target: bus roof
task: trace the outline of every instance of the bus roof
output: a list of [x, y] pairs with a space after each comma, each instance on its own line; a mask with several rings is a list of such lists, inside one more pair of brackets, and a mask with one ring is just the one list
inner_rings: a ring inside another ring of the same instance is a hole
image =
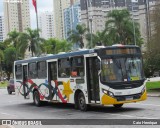
[[64, 58], [72, 56], [80, 56], [86, 54], [97, 53], [97, 51], [99, 51], [101, 49], [110, 49], [125, 48], [138, 48], [138, 46], [132, 45], [124, 45], [120, 46], [114, 45], [116, 46], [108, 46], [104, 48], [92, 49], [86, 49], [88, 50], [84, 49], [86, 50], [75, 51], [59, 54], [55, 54], [47, 56], [41, 57], [34, 57], [24, 60], [19, 60], [15, 61], [15, 64], [19, 64], [38, 61], [43, 61], [47, 60], [54, 59]]
[[81, 51], [71, 52], [59, 54], [55, 54], [47, 56], [41, 57], [36, 57], [35, 59], [35, 57], [24, 60], [19, 60], [15, 61], [15, 64], [28, 63], [28, 62], [43, 61], [53, 59], [61, 58], [65, 58], [71, 56], [80, 56], [85, 54], [94, 53], [94, 50], [92, 49], [88, 50], [85, 50]]

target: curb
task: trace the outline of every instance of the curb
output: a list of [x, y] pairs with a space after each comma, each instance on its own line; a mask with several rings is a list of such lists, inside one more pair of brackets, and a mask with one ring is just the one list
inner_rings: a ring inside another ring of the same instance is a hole
[[160, 94], [147, 94], [148, 97], [160, 97]]

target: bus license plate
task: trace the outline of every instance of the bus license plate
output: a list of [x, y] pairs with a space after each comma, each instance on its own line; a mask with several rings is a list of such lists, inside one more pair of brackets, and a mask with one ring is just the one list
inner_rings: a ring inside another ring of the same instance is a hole
[[126, 100], [133, 100], [133, 97], [132, 96], [128, 96], [127, 95]]

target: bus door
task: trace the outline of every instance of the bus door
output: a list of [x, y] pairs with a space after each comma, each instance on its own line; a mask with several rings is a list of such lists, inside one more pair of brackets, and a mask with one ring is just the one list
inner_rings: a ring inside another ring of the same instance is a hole
[[87, 75], [86, 73], [87, 77], [86, 75], [87, 79], [87, 83], [89, 103], [100, 103], [100, 98], [99, 83], [99, 79], [97, 65], [98, 62], [97, 59], [98, 61], [97, 57], [87, 57], [86, 60], [86, 71]]
[[57, 74], [57, 62], [55, 61], [53, 62], [48, 62], [48, 80], [49, 88], [50, 100], [58, 100], [58, 98], [56, 94], [54, 93], [57, 92], [56, 88]]
[[28, 65], [23, 65], [23, 82], [22, 80], [23, 86], [23, 93], [24, 91], [23, 95], [24, 93], [24, 98], [27, 99], [29, 99], [29, 95], [27, 96], [28, 87], [27, 89], [28, 84], [27, 80], [28, 80], [27, 66]]

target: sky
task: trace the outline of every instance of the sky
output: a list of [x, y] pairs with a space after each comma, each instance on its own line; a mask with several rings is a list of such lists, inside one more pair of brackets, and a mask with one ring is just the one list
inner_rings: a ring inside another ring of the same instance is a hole
[[[38, 14], [42, 12], [51, 11], [53, 10], [53, 0], [37, 0]], [[31, 27], [32, 29], [36, 28], [36, 17], [35, 10], [32, 4], [32, 0], [29, 0], [30, 6], [30, 13], [31, 23]], [[0, 0], [0, 15], [3, 15], [3, 0]]]

